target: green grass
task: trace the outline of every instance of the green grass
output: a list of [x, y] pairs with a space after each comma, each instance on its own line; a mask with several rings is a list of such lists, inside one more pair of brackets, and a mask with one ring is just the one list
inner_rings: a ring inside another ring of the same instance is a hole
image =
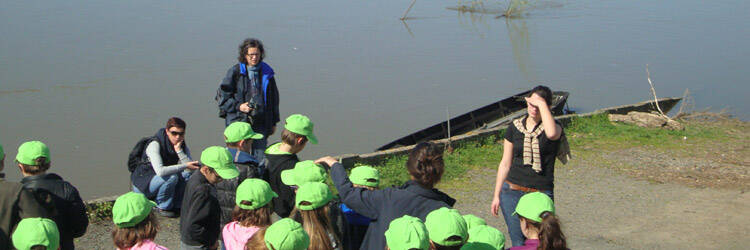
[[[596, 153], [598, 149], [602, 150], [623, 149], [639, 146], [651, 146], [667, 150], [678, 147], [684, 147], [683, 138], [690, 138], [693, 143], [709, 140], [719, 140], [729, 136], [720, 129], [704, 125], [692, 124], [686, 124], [685, 131], [674, 131], [652, 128], [645, 128], [623, 124], [614, 124], [609, 121], [606, 114], [582, 118], [574, 118], [565, 130], [573, 155], [578, 156], [586, 154]], [[441, 182], [449, 182], [464, 175], [471, 168], [496, 168], [502, 157], [502, 138], [504, 138], [504, 130], [500, 130], [499, 134], [478, 140], [453, 145], [454, 149], [452, 153], [445, 152], [444, 158], [446, 171]], [[400, 185], [409, 179], [406, 167], [407, 156], [403, 155], [386, 159], [380, 164], [373, 166], [380, 170], [381, 178], [381, 188]]]

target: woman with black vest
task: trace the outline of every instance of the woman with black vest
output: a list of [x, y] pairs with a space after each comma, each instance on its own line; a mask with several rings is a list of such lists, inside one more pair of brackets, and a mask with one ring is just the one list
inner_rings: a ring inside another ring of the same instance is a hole
[[425, 220], [427, 214], [436, 209], [443, 207], [452, 207], [456, 200], [433, 187], [440, 181], [444, 171], [443, 148], [431, 143], [419, 143], [409, 154], [406, 167], [411, 179], [399, 187], [392, 187], [380, 190], [371, 190], [361, 187], [354, 187], [343, 166], [331, 157], [324, 157], [316, 161], [316, 163], [324, 163], [331, 167], [331, 177], [339, 193], [341, 201], [354, 211], [364, 216], [372, 219], [364, 239], [359, 249], [385, 249], [386, 241], [384, 234], [392, 220], [408, 215]]
[[560, 152], [569, 152], [565, 150], [559, 150], [563, 147], [567, 148], [562, 127], [553, 117], [548, 105], [552, 102], [552, 92], [548, 87], [539, 85], [533, 89], [528, 97], [524, 97], [527, 103], [527, 115], [513, 121], [506, 130], [503, 148], [503, 155], [498, 170], [491, 209], [491, 213], [497, 217], [500, 208], [508, 229], [513, 246], [523, 245], [525, 239], [521, 229], [518, 216], [513, 214], [520, 198], [525, 194], [531, 192], [541, 192], [553, 198], [555, 160], [558, 155], [563, 156]]
[[252, 124], [252, 130], [263, 135], [262, 139], [253, 140], [252, 154], [260, 163], [264, 161], [264, 152], [266, 148], [268, 136], [275, 132], [276, 124], [280, 121], [279, 114], [279, 96], [273, 70], [267, 63], [263, 62], [266, 54], [262, 43], [259, 39], [247, 38], [239, 46], [238, 63], [232, 66], [227, 72], [220, 85], [220, 90], [217, 97], [219, 102], [220, 116], [225, 118], [225, 127], [236, 121], [246, 122]]
[[186, 181], [195, 169], [199, 168], [199, 161], [192, 161], [190, 151], [185, 142], [186, 123], [181, 118], [173, 117], [167, 121], [165, 128], [160, 128], [153, 137], [141, 156], [144, 163], [138, 166], [131, 176], [134, 192], [142, 193], [148, 198], [156, 202], [159, 214], [166, 217], [178, 217], [177, 211], [179, 211]]

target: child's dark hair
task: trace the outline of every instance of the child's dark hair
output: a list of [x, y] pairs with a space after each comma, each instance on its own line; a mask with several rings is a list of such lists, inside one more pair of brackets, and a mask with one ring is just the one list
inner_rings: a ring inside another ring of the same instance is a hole
[[151, 212], [145, 219], [138, 224], [132, 227], [127, 227], [121, 228], [115, 225], [115, 226], [111, 233], [115, 246], [121, 249], [128, 249], [136, 245], [143, 240], [152, 240], [155, 238], [159, 228], [158, 222], [154, 212]]
[[426, 188], [433, 188], [440, 180], [444, 172], [443, 151], [440, 147], [432, 143], [424, 142], [419, 144], [410, 152], [406, 167], [409, 173], [414, 179], [417, 182], [422, 186]]
[[34, 165], [29, 165], [21, 163], [19, 163], [23, 168], [24, 172], [33, 175], [39, 174], [43, 172], [48, 170], [50, 168], [50, 164], [47, 159], [46, 157], [39, 157], [35, 159], [34, 160]]
[[47, 250], [49, 249], [45, 246], [41, 245], [37, 245], [33, 246], [29, 249], [32, 250]]
[[[432, 246], [434, 250], [460, 250], [464, 244], [457, 245], [455, 246], [443, 246], [433, 242], [431, 242]], [[456, 241], [461, 240], [461, 237], [456, 235], [450, 237], [446, 240], [452, 241]]]
[[267, 228], [262, 228], [253, 234], [247, 241], [245, 245], [245, 250], [268, 250], [265, 243], [264, 239], [265, 237], [265, 233]]
[[548, 105], [552, 105], [552, 91], [546, 86], [542, 85], [538, 85], [531, 90], [528, 97], [530, 97], [534, 94], [536, 94], [542, 98], [543, 99], [544, 99], [547, 104]]
[[548, 211], [543, 211], [540, 215], [542, 222], [536, 222], [522, 217], [526, 222], [539, 230], [539, 234], [538, 237], [540, 242], [538, 249], [541, 250], [567, 250], [566, 238], [561, 229], [561, 225], [559, 220], [557, 216], [553, 213]]
[[297, 145], [297, 142], [299, 138], [303, 139], [300, 144], [304, 143], [307, 141], [307, 137], [290, 131], [286, 129], [284, 129], [281, 134], [282, 142], [286, 144], [294, 146]]
[[[258, 227], [266, 227], [271, 225], [271, 218], [272, 206], [270, 202], [262, 207], [253, 210], [243, 209], [236, 205], [232, 213], [232, 220], [239, 222], [240, 225], [244, 227], [249, 227], [253, 226]], [[252, 205], [247, 201], [240, 202], [244, 205]]]

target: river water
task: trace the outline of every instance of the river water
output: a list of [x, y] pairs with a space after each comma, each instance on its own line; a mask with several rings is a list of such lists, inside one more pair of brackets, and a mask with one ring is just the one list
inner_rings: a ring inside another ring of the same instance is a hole
[[[236, 47], [244, 37], [260, 37], [267, 49], [266, 61], [275, 68], [281, 99], [282, 117], [298, 112], [312, 117], [320, 144], [308, 146], [301, 158], [311, 159], [326, 154], [365, 153], [396, 138], [446, 119], [446, 110], [453, 115], [471, 110], [541, 83], [571, 93], [569, 107], [582, 112], [604, 107], [638, 102], [651, 98], [644, 68], [648, 63], [658, 96], [680, 96], [689, 88], [696, 108], [726, 108], [741, 119], [748, 119], [750, 85], [746, 73], [750, 61], [749, 2], [740, 0], [718, 1], [681, 0], [649, 1], [532, 1], [523, 18], [510, 19], [452, 11], [459, 1], [417, 1], [405, 23], [399, 20], [411, 1], [193, 1], [4, 1], [0, 8], [0, 142], [5, 147], [7, 179], [17, 181], [21, 176], [12, 161], [21, 142], [40, 139], [51, 147], [53, 171], [78, 187], [84, 199], [127, 192], [128, 178], [125, 162], [130, 149], [141, 137], [153, 134], [172, 115], [187, 120], [187, 142], [197, 159], [204, 147], [222, 144], [223, 120], [219, 119], [212, 95], [226, 71], [236, 60]], [[487, 9], [500, 9], [506, 2], [484, 2]], [[279, 140], [278, 132], [271, 140]]]

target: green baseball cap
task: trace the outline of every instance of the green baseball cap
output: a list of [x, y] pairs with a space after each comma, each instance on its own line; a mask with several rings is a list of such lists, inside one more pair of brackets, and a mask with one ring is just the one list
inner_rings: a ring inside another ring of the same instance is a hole
[[555, 210], [553, 202], [551, 198], [545, 194], [540, 192], [532, 192], [524, 195], [520, 198], [513, 215], [518, 215], [536, 222], [540, 222], [543, 220], [540, 216], [542, 212], [547, 211], [554, 213]]
[[[323, 206], [327, 204], [331, 201], [333, 197], [332, 193], [330, 189], [325, 183], [317, 182], [309, 182], [301, 185], [297, 191], [295, 199], [295, 205], [301, 210], [311, 210], [316, 209]], [[301, 205], [302, 202], [308, 202], [312, 204], [306, 205]]]
[[418, 218], [407, 215], [404, 215], [403, 217], [395, 219], [389, 223], [389, 227], [385, 233], [387, 246], [392, 250], [406, 250], [415, 249], [426, 250], [430, 249], [430, 245], [428, 233], [426, 228], [422, 221]]
[[22, 164], [29, 165], [36, 165], [35, 160], [40, 157], [46, 157], [46, 163], [50, 163], [50, 152], [48, 147], [43, 143], [39, 141], [30, 141], [22, 144], [18, 149], [18, 153], [15, 160]]
[[469, 231], [475, 226], [484, 225], [486, 225], [486, 221], [483, 219], [479, 217], [472, 214], [465, 214], [467, 215], [463, 215], [464, 220], [466, 221], [467, 227]]
[[266, 229], [264, 240], [267, 248], [278, 250], [303, 250], [308, 248], [310, 241], [308, 234], [303, 229], [301, 224], [289, 218], [284, 218], [274, 223]]
[[219, 176], [224, 179], [230, 179], [239, 176], [239, 172], [233, 162], [233, 158], [230, 152], [226, 148], [218, 146], [212, 146], [207, 148], [203, 151], [201, 155], [200, 162], [216, 171]]
[[505, 237], [502, 232], [497, 229], [490, 226], [484, 225], [479, 225], [472, 228], [468, 231], [469, 234], [468, 243], [472, 243], [485, 244], [491, 246], [492, 249], [504, 249]]
[[310, 120], [308, 117], [300, 114], [293, 114], [288, 117], [285, 121], [285, 129], [297, 134], [306, 136], [309, 141], [313, 144], [317, 144], [318, 143], [317, 139], [313, 133], [314, 124]]
[[[236, 198], [235, 198], [237, 206], [243, 209], [252, 210], [257, 209], [264, 206], [270, 202], [274, 197], [278, 197], [277, 193], [272, 190], [268, 182], [263, 180], [254, 178], [249, 178], [251, 179], [246, 179], [237, 187], [236, 192]], [[240, 202], [247, 201], [251, 203], [250, 205], [245, 205]]]
[[123, 228], [132, 227], [142, 222], [151, 212], [152, 208], [156, 206], [156, 203], [148, 199], [142, 194], [133, 192], [129, 192], [120, 196], [116, 199], [112, 209], [112, 220], [118, 227]]
[[32, 247], [40, 245], [44, 246], [48, 249], [58, 249], [60, 238], [58, 228], [54, 221], [46, 218], [25, 218], [18, 223], [15, 231], [12, 235], [13, 246], [17, 249], [22, 250], [30, 250]]
[[[456, 209], [451, 209], [443, 206], [442, 208], [434, 210], [426, 216], [425, 225], [428, 231], [429, 235], [431, 241], [442, 246], [456, 246], [464, 244], [468, 236], [467, 227], [465, 220]], [[453, 236], [459, 236], [460, 240], [450, 240], [448, 239]]]
[[229, 143], [238, 142], [242, 140], [249, 139], [262, 139], [264, 135], [254, 132], [250, 124], [246, 122], [235, 122], [226, 127], [224, 134], [226, 138], [225, 142]]
[[299, 186], [302, 184], [309, 182], [324, 182], [327, 178], [326, 170], [322, 167], [316, 164], [310, 160], [305, 161], [301, 161], [296, 163], [294, 168], [292, 169], [283, 170], [281, 173], [281, 179], [284, 184], [290, 186]]
[[353, 184], [371, 187], [378, 188], [380, 178], [378, 170], [370, 166], [360, 166], [352, 169], [349, 178]]

